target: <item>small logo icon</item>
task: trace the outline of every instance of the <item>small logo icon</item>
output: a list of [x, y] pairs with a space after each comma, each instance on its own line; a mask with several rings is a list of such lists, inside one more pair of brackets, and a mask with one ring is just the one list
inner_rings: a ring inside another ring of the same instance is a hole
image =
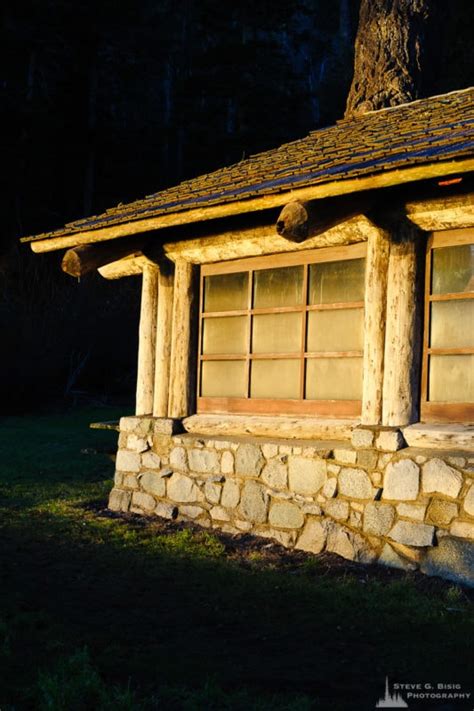
[[385, 690], [385, 696], [379, 699], [376, 705], [376, 708], [408, 708], [407, 704], [400, 694], [397, 693], [393, 695], [390, 693], [388, 677], [386, 677]]

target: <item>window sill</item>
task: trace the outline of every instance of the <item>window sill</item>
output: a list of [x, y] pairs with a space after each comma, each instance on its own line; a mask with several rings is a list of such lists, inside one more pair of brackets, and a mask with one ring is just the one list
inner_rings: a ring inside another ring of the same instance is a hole
[[184, 429], [189, 433], [206, 435], [248, 435], [299, 440], [350, 440], [352, 431], [360, 422], [356, 419], [335, 419], [300, 417], [278, 416], [234, 415], [197, 414], [184, 419], [183, 424]]
[[410, 447], [439, 449], [446, 450], [461, 450], [470, 452], [474, 452], [474, 425], [457, 423], [435, 424], [430, 423], [428, 424], [417, 423], [404, 428], [403, 435], [407, 443]]

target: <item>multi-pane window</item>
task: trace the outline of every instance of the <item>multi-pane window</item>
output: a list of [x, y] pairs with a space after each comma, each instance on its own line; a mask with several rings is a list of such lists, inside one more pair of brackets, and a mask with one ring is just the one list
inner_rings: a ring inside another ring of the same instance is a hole
[[470, 421], [474, 420], [474, 230], [462, 230], [435, 234], [430, 240], [427, 256], [426, 281], [424, 356], [422, 404], [422, 419]]
[[348, 247], [313, 250], [300, 254], [256, 258], [205, 266], [201, 268], [200, 341], [198, 383], [198, 411], [203, 412], [270, 412], [339, 415], [354, 415], [359, 414], [362, 384], [363, 326], [365, 263], [365, 245], [355, 245]]

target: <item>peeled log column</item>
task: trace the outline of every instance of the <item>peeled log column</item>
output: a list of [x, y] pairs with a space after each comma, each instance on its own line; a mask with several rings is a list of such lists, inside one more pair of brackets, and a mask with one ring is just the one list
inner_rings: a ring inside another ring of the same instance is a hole
[[404, 426], [413, 421], [418, 391], [418, 378], [414, 378], [414, 365], [416, 365], [420, 335], [417, 331], [417, 305], [416, 294], [417, 262], [415, 246], [415, 230], [408, 230], [400, 242], [391, 244], [388, 273], [387, 296], [385, 357], [383, 395], [383, 424], [389, 426]]
[[158, 287], [158, 269], [150, 265], [144, 267], [142, 281], [141, 309], [140, 313], [139, 336], [137, 379], [136, 400], [136, 415], [152, 414], [153, 408], [153, 395], [155, 371], [155, 356], [156, 334]]
[[173, 301], [173, 275], [160, 272], [159, 276], [158, 297], [155, 372], [153, 415], [157, 417], [167, 417], [168, 410], [170, 368]]
[[190, 414], [190, 409], [192, 386], [194, 379], [191, 372], [192, 323], [194, 294], [193, 281], [193, 265], [180, 259], [175, 266], [175, 271], [173, 303], [171, 354], [168, 416], [172, 418], [181, 418]]
[[383, 375], [385, 336], [386, 299], [387, 289], [387, 274], [389, 261], [390, 245], [388, 234], [384, 231], [375, 228], [368, 237], [366, 264], [364, 330], [363, 384], [361, 424], [372, 425], [382, 424]]

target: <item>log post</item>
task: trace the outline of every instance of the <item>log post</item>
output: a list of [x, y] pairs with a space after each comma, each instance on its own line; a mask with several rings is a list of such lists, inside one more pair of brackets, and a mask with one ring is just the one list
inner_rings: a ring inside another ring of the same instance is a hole
[[387, 276], [389, 262], [390, 244], [388, 233], [383, 230], [374, 227], [368, 238], [366, 264], [365, 292], [364, 333], [363, 383], [361, 421], [362, 425], [379, 425], [382, 421], [383, 373], [384, 361]]
[[383, 391], [383, 425], [398, 427], [410, 424], [415, 418], [419, 387], [419, 376], [417, 372], [418, 351], [421, 338], [421, 328], [417, 328], [419, 321], [419, 300], [416, 293], [417, 279], [417, 258], [415, 241], [416, 229], [404, 228], [404, 233], [392, 239], [389, 259], [387, 289], [385, 356]]
[[173, 302], [173, 274], [160, 271], [158, 282], [158, 295], [156, 347], [153, 413], [154, 417], [167, 417], [168, 413], [169, 386], [171, 354], [171, 345]]
[[192, 342], [193, 332], [192, 326], [194, 294], [194, 266], [190, 263], [183, 260], [177, 260], [175, 266], [173, 305], [170, 373], [169, 388], [169, 394], [168, 417], [173, 418], [181, 418], [191, 414], [192, 390], [194, 379], [191, 369]]
[[139, 337], [136, 398], [136, 415], [152, 414], [153, 408], [153, 393], [155, 369], [155, 355], [158, 285], [158, 269], [152, 265], [148, 265], [143, 268]]

